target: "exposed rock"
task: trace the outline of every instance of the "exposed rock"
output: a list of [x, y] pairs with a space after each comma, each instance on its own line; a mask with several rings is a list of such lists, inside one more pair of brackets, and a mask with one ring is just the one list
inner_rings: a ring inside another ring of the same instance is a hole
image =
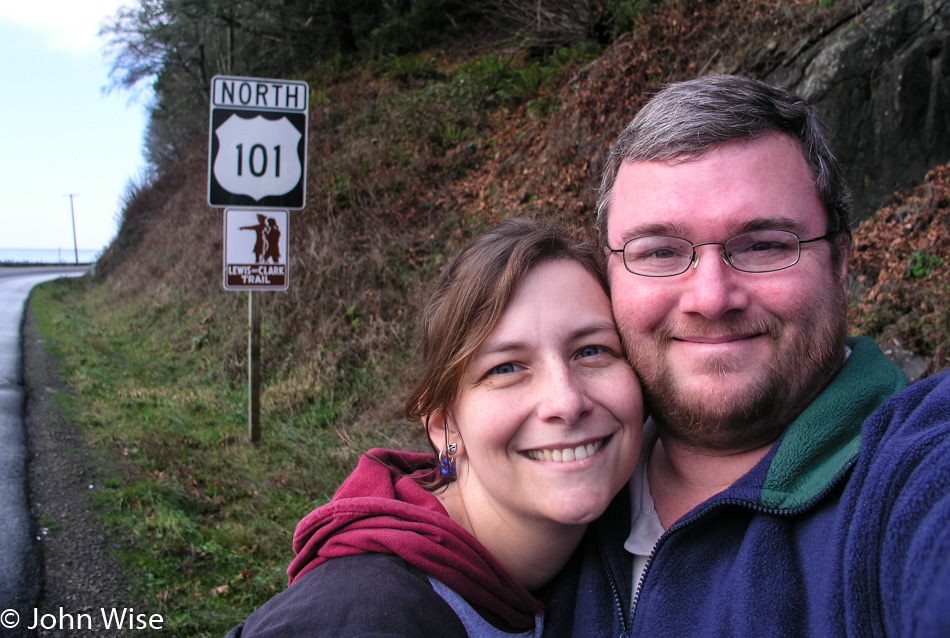
[[890, 202], [894, 192], [919, 184], [930, 169], [950, 160], [950, 1], [922, 0], [877, 1], [852, 4], [854, 13], [805, 42], [766, 41], [746, 50], [740, 63], [725, 58], [714, 71], [743, 73], [785, 86], [818, 107], [829, 130], [832, 145], [846, 169], [854, 193], [856, 219], [865, 219], [881, 206]]
[[907, 378], [908, 383], [912, 383], [925, 377], [928, 369], [928, 364], [925, 359], [911, 352], [897, 346], [884, 348], [883, 351], [888, 357], [904, 371]]

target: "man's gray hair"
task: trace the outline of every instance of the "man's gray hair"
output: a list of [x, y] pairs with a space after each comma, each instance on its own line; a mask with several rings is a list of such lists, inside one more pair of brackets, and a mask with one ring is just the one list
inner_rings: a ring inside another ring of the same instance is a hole
[[[597, 210], [601, 242], [606, 245], [608, 212], [614, 184], [622, 163], [662, 161], [673, 163], [689, 161], [732, 141], [754, 139], [770, 132], [784, 133], [797, 140], [803, 148], [805, 157], [815, 176], [816, 189], [825, 208], [828, 220], [827, 232], [838, 235], [844, 247], [850, 242], [852, 207], [851, 193], [840, 165], [830, 149], [816, 111], [800, 98], [785, 89], [741, 76], [710, 76], [668, 85], [647, 102], [617, 139], [608, 154], [598, 195]], [[831, 242], [837, 262], [837, 242]]]

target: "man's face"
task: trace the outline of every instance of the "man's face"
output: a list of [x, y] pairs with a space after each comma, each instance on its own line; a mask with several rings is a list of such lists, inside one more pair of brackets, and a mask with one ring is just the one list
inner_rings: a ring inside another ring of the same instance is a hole
[[[788, 269], [766, 273], [744, 273], [731, 268], [720, 255], [721, 246], [700, 246], [698, 263], [679, 276], [654, 278], [635, 275], [625, 269], [621, 253], [612, 253], [608, 265], [613, 308], [630, 359], [641, 378], [652, 409], [665, 434], [695, 447], [723, 450], [751, 449], [773, 442], [839, 370], [843, 362], [846, 321], [846, 253], [837, 268], [832, 267], [831, 248], [826, 240], [802, 245], [800, 262]], [[799, 144], [788, 136], [772, 134], [750, 141], [733, 142], [689, 162], [674, 164], [655, 162], [624, 164], [618, 173], [609, 210], [608, 245], [620, 249], [627, 240], [647, 235], [671, 235], [694, 243], [723, 242], [744, 231], [769, 228], [792, 231], [805, 240], [826, 234], [827, 218]]]

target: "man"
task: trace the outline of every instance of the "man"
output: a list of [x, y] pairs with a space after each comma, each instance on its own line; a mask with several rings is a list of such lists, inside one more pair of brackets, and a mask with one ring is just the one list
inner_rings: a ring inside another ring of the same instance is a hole
[[601, 238], [606, 251], [614, 312], [630, 359], [641, 378], [652, 416], [647, 424], [643, 453], [628, 494], [621, 494], [589, 536], [583, 550], [552, 596], [544, 635], [608, 636], [950, 636], [950, 377], [945, 373], [905, 389], [904, 376], [869, 339], [846, 339], [847, 265], [850, 243], [850, 194], [811, 108], [789, 92], [745, 78], [719, 75], [673, 85], [656, 95], [621, 134], [609, 155], [598, 205]]

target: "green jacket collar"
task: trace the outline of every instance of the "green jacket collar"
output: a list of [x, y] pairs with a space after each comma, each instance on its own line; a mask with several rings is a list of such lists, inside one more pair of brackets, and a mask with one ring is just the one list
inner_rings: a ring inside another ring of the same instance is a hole
[[851, 464], [860, 449], [862, 424], [885, 400], [906, 387], [906, 378], [902, 370], [888, 359], [871, 339], [861, 337], [849, 339], [848, 344], [852, 352], [845, 365], [824, 391], [787, 429], [772, 460], [762, 488], [761, 503], [766, 507], [793, 509], [806, 505], [821, 495]]

